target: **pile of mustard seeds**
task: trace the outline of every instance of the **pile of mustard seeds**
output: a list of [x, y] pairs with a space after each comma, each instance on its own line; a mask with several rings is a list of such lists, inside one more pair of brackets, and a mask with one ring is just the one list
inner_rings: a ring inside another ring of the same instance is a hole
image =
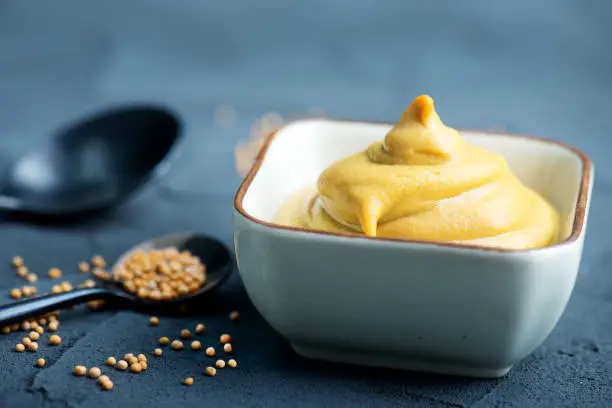
[[112, 277], [115, 281], [121, 283], [124, 289], [130, 293], [137, 295], [139, 298], [160, 301], [169, 300], [195, 292], [206, 282], [206, 268], [199, 258], [187, 251], [179, 252], [177, 248], [169, 248], [145, 251], [141, 250], [136, 251], [115, 270]]

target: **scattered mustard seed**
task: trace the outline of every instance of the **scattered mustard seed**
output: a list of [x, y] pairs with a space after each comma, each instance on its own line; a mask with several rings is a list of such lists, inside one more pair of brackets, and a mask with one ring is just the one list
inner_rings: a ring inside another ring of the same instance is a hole
[[21, 298], [22, 294], [22, 291], [18, 288], [14, 288], [10, 291], [10, 295], [13, 299], [17, 299]]
[[127, 360], [128, 360], [135, 357], [136, 356], [132, 353], [127, 353], [124, 355], [124, 359]]
[[32, 295], [32, 291], [30, 286], [25, 286], [21, 289], [23, 297], [27, 297]]
[[224, 334], [220, 336], [220, 342], [223, 344], [229, 343], [231, 340], [231, 336], [228, 334]]
[[37, 366], [42, 368], [43, 367], [44, 367], [46, 363], [45, 359], [41, 358], [39, 358], [36, 363]]
[[184, 385], [189, 386], [193, 385], [194, 381], [194, 378], [192, 377], [188, 377], [183, 380]]
[[235, 311], [232, 311], [229, 316], [230, 320], [235, 321], [239, 318], [240, 315], [239, 312]]
[[140, 373], [142, 370], [141, 364], [137, 362], [130, 365], [130, 371], [134, 373]]
[[202, 347], [201, 342], [196, 340], [191, 342], [191, 349], [195, 351], [200, 350]]
[[159, 340], [160, 345], [164, 346], [168, 345], [170, 341], [168, 337], [161, 337]]
[[26, 278], [29, 273], [29, 269], [28, 268], [24, 266], [21, 266], [17, 268], [16, 273], [19, 277]]
[[38, 343], [36, 342], [31, 342], [28, 346], [28, 350], [32, 352], [36, 352], [38, 349]]
[[101, 374], [101, 369], [97, 367], [91, 367], [89, 371], [89, 377], [94, 378], [98, 378]]
[[58, 268], [52, 268], [48, 270], [48, 275], [50, 279], [58, 279], [62, 277], [62, 271]]
[[33, 273], [29, 273], [26, 278], [27, 281], [31, 283], [37, 282], [38, 278], [38, 276], [37, 275]]
[[73, 287], [71, 283], [67, 281], [65, 281], [61, 283], [60, 286], [63, 292], [67, 292], [73, 290]]
[[231, 353], [233, 348], [232, 347], [231, 343], [226, 343], [223, 348], [226, 353]]
[[205, 352], [207, 356], [211, 357], [215, 355], [215, 349], [212, 347], [208, 347]]
[[91, 261], [92, 265], [99, 268], [103, 268], [105, 265], [105, 261], [103, 257], [99, 255], [96, 255], [92, 257]]
[[47, 327], [48, 331], [53, 332], [57, 331], [57, 330], [59, 326], [59, 322], [57, 321], [51, 321], [48, 325]]
[[108, 380], [101, 383], [101, 387], [105, 390], [108, 391], [112, 389], [114, 385], [112, 381]]
[[127, 358], [126, 357], [126, 361], [131, 365], [134, 364], [138, 362], [138, 359], [134, 356], [133, 355]]
[[25, 337], [22, 340], [22, 342], [25, 346], [29, 346], [32, 342], [32, 341], [29, 337]]
[[21, 352], [25, 351], [25, 347], [24, 344], [18, 343], [20, 344], [16, 344], [15, 349], [17, 352]]
[[147, 358], [145, 354], [140, 353], [139, 355], [138, 353], [137, 360], [140, 361], [147, 361]]
[[90, 268], [89, 264], [87, 262], [83, 261], [78, 264], [78, 268], [81, 273], [85, 273], [89, 272]]
[[173, 340], [171, 344], [171, 348], [175, 350], [182, 350], [184, 346], [182, 341], [178, 340]]
[[35, 331], [31, 331], [28, 336], [32, 341], [36, 341], [40, 338], [40, 334], [39, 333]]
[[183, 329], [180, 334], [183, 339], [189, 339], [191, 336], [191, 332], [187, 329]]
[[196, 335], [197, 334], [203, 334], [205, 332], [205, 328], [204, 324], [200, 323], [198, 323], [195, 328]]
[[148, 369], [148, 362], [146, 361], [139, 361], [138, 364], [140, 364], [142, 370], [145, 371]]
[[237, 367], [237, 363], [236, 360], [232, 359], [229, 359], [227, 363], [230, 368], [235, 368]]
[[129, 365], [128, 365], [127, 361], [123, 360], [119, 360], [117, 363], [116, 368], [120, 370], [125, 370], [127, 369]]
[[11, 333], [11, 328], [8, 326], [4, 326], [3, 328], [2, 326], [1, 332], [2, 330], [2, 334], [7, 334]]
[[74, 369], [74, 374], [78, 376], [85, 376], [87, 369], [86, 367], [81, 365], [77, 365]]
[[24, 265], [24, 261], [22, 257], [16, 255], [15, 257], [14, 255], [12, 262], [13, 266], [17, 267], [21, 267]]
[[154, 316], [152, 316], [149, 321], [150, 325], [153, 326], [157, 326], [159, 323], [159, 318]]
[[55, 334], [53, 335], [51, 335], [49, 339], [51, 345], [58, 345], [62, 342], [61, 337]]
[[39, 327], [39, 323], [37, 321], [33, 320], [31, 321], [30, 322], [30, 329], [35, 330]]
[[157, 348], [155, 349], [153, 354], [157, 357], [158, 357], [162, 356], [163, 352], [161, 348]]
[[114, 367], [117, 363], [117, 362], [116, 358], [111, 356], [112, 357], [108, 357], [106, 363], [109, 367], [110, 366]]
[[62, 289], [60, 285], [58, 284], [54, 284], [51, 288], [51, 293], [55, 294], [62, 293]]
[[213, 367], [209, 366], [205, 368], [205, 373], [207, 376], [211, 376], [211, 377], [216, 375], [216, 369]]
[[20, 326], [23, 331], [29, 331], [31, 327], [29, 321], [23, 321]]
[[36, 333], [39, 333], [37, 334], [42, 335], [44, 332], [44, 328], [41, 326], [40, 326], [35, 329]]
[[110, 378], [106, 375], [101, 375], [100, 377], [99, 375], [97, 382], [98, 380], [98, 383], [102, 384], [103, 382], [110, 381]]
[[218, 360], [217, 360], [215, 364], [217, 368], [221, 369], [225, 367], [225, 361], [220, 359]]

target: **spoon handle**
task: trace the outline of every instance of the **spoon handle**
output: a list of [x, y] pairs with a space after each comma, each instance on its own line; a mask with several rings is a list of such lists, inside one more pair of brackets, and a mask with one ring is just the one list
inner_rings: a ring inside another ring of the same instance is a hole
[[40, 315], [80, 304], [88, 301], [95, 300], [116, 299], [122, 297], [114, 292], [103, 288], [81, 288], [67, 292], [56, 294], [49, 294], [31, 298], [0, 306], [0, 327], [12, 323], [20, 322], [28, 318], [36, 317]]

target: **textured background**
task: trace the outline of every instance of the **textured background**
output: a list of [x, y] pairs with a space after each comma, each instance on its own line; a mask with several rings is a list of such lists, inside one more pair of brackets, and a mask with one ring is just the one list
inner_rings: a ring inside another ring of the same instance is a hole
[[[21, 253], [30, 267], [41, 274], [53, 265], [75, 274], [75, 263], [97, 252], [111, 260], [129, 246], [146, 237], [181, 230], [207, 231], [231, 245], [231, 201], [240, 178], [234, 171], [233, 151], [237, 142], [248, 137], [251, 121], [271, 110], [290, 116], [318, 106], [331, 116], [394, 120], [416, 94], [426, 92], [434, 96], [444, 121], [456, 127], [495, 128], [550, 137], [573, 144], [587, 152], [596, 162], [597, 175], [588, 234], [580, 276], [566, 313], [546, 343], [502, 380], [480, 381], [307, 362], [295, 356], [251, 308], [236, 274], [222, 290], [218, 307], [203, 310], [199, 318], [163, 319], [159, 328], [147, 327], [147, 317], [129, 312], [88, 313], [79, 309], [62, 317], [62, 345], [54, 348], [42, 346], [38, 354], [48, 359], [47, 369], [34, 369], [34, 355], [12, 351], [21, 334], [0, 337], [0, 406], [99, 407], [111, 405], [188, 407], [198, 403], [216, 407], [255, 406], [352, 406], [485, 407], [498, 406], [601, 407], [612, 401], [612, 277], [608, 271], [612, 258], [608, 203], [612, 197], [612, 163], [608, 159], [612, 145], [612, 56], [610, 52], [612, 5], [604, 0], [585, 2], [549, 0], [504, 2], [320, 0], [296, 2], [276, 0], [174, 1], [155, 0], [87, 2], [78, 0], [46, 2], [4, 0], [0, 2], [0, 148], [3, 155], [15, 155], [67, 120], [117, 102], [158, 101], [172, 105], [185, 119], [188, 145], [180, 162], [164, 179], [144, 190], [114, 216], [89, 224], [66, 227], [30, 226], [4, 221], [0, 233], [0, 260]], [[168, 352], [144, 374], [111, 373], [116, 389], [104, 394], [89, 380], [71, 376], [74, 364], [99, 365], [107, 355], [151, 351], [159, 335], [177, 336], [179, 330], [201, 320], [209, 327], [204, 342], [212, 342], [223, 330], [232, 332], [240, 370], [223, 371], [214, 379], [202, 377], [204, 354]], [[236, 125], [224, 129], [213, 124], [212, 111], [218, 103], [230, 103], [237, 111]], [[0, 276], [1, 294], [19, 282], [8, 265]], [[242, 320], [231, 324], [226, 315], [232, 308], [242, 311]], [[188, 389], [179, 384], [187, 375], [196, 375], [196, 384]], [[43, 278], [38, 288], [50, 287]]]

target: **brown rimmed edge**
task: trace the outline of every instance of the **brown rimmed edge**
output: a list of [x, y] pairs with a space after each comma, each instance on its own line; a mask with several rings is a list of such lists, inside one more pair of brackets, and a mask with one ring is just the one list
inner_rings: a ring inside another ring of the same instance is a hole
[[316, 120], [323, 120], [333, 122], [342, 122], [372, 124], [381, 124], [393, 126], [393, 123], [381, 121], [364, 121], [352, 119], [317, 118], [302, 118], [288, 122], [282, 127], [270, 133], [258, 153], [254, 163], [238, 189], [234, 199], [234, 207], [242, 216], [255, 223], [266, 227], [283, 230], [356, 239], [376, 240], [380, 241], [406, 243], [438, 246], [506, 253], [536, 251], [569, 244], [578, 239], [582, 233], [586, 219], [587, 205], [592, 175], [592, 161], [584, 152], [566, 143], [551, 139], [519, 134], [515, 134], [499, 131], [485, 131], [458, 129], [461, 131], [506, 136], [525, 139], [535, 140], [556, 145], [571, 151], [579, 157], [582, 163], [582, 176], [575, 211], [574, 221], [571, 233], [567, 239], [546, 247], [530, 249], [507, 249], [503, 248], [460, 244], [450, 242], [415, 240], [381, 237], [368, 237], [356, 233], [330, 232], [282, 225], [260, 220], [247, 213], [243, 206], [243, 200], [251, 184], [258, 172], [265, 158], [267, 152], [277, 133], [288, 126], [301, 121]]

